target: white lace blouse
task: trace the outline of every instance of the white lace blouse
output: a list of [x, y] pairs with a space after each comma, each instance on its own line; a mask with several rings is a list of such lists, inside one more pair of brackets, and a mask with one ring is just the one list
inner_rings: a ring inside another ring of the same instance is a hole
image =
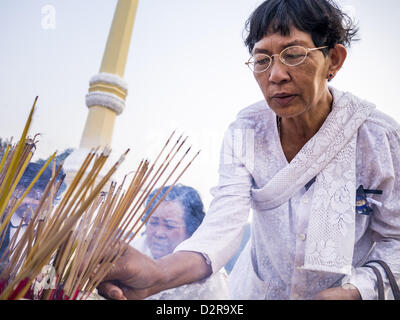
[[[393, 119], [375, 109], [358, 130], [356, 145], [356, 187], [363, 185], [364, 189], [382, 190], [382, 195], [369, 195], [368, 207], [374, 210], [368, 216], [355, 211], [355, 235], [353, 261], [350, 275], [304, 269], [305, 243], [309, 234], [310, 204], [312, 199], [314, 184], [310, 183], [302, 188], [284, 204], [266, 213], [254, 208], [251, 239], [239, 258], [230, 276], [230, 298], [235, 299], [310, 299], [319, 292], [325, 289], [347, 283], [352, 284], [358, 288], [363, 299], [377, 299], [376, 277], [372, 270], [361, 265], [367, 260], [382, 260], [387, 261], [398, 280], [400, 275], [400, 127]], [[229, 128], [225, 137], [221, 153], [218, 186], [210, 190], [214, 197], [203, 223], [193, 236], [175, 249], [200, 252], [207, 258], [215, 273], [222, 268], [238, 248], [253, 202], [251, 190], [255, 188], [261, 188], [278, 172], [288, 164], [281, 146], [276, 123], [276, 116], [264, 100], [241, 111]], [[331, 88], [335, 100], [340, 92]], [[335, 223], [344, 223], [339, 217]], [[336, 172], [337, 177], [344, 173]]]

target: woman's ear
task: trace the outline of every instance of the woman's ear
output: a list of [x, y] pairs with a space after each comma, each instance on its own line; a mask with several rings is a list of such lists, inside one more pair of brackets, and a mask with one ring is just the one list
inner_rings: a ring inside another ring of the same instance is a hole
[[339, 71], [343, 65], [347, 57], [347, 50], [343, 45], [339, 44], [336, 44], [334, 48], [330, 50], [329, 56], [330, 58], [330, 62], [328, 78], [329, 81], [333, 79]]

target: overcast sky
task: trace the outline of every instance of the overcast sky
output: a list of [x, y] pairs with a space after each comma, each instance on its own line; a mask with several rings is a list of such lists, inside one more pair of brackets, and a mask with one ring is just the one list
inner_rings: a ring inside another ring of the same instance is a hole
[[[195, 149], [202, 149], [201, 155], [181, 181], [198, 189], [207, 207], [210, 200], [209, 189], [217, 183], [217, 171], [220, 145], [224, 132], [239, 110], [261, 99], [261, 94], [250, 72], [244, 64], [249, 55], [243, 44], [243, 28], [248, 15], [263, 1], [247, 0], [142, 0], [139, 4], [125, 76], [129, 86], [126, 111], [117, 119], [112, 148], [117, 156], [129, 147], [133, 151], [122, 169], [125, 173], [137, 165], [137, 160], [152, 154], [174, 129], [187, 134]], [[0, 0], [0, 13], [1, 46], [0, 55], [0, 116], [1, 138], [19, 137], [35, 95], [40, 95], [31, 133], [42, 133], [36, 158], [47, 157], [54, 151], [78, 147], [87, 115], [85, 100], [89, 78], [98, 73], [117, 0], [55, 0], [51, 1], [33, 0]], [[376, 103], [379, 109], [400, 121], [400, 109], [397, 94], [399, 90], [398, 73], [400, 69], [398, 31], [400, 27], [398, 16], [400, 5], [399, 0], [344, 0], [339, 3], [359, 21], [361, 40], [350, 49], [348, 60], [332, 85]], [[44, 18], [49, 7], [55, 13], [53, 25], [44, 24]]]

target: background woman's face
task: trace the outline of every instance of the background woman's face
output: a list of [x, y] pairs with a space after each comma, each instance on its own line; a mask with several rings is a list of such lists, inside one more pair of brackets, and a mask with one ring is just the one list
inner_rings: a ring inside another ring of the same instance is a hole
[[[319, 104], [323, 99], [327, 91], [327, 78], [329, 65], [328, 60], [319, 49], [310, 53], [304, 62], [300, 65], [291, 67], [283, 64], [276, 55], [273, 59], [273, 63], [267, 71], [260, 73], [255, 73], [254, 75], [267, 102], [271, 109], [277, 114], [282, 117], [288, 118], [297, 116]], [[310, 34], [301, 31], [295, 28], [291, 28], [289, 36], [283, 36], [279, 33], [269, 33], [254, 45], [253, 54], [258, 52], [265, 53], [269, 55], [278, 54], [284, 49], [293, 45], [298, 45], [308, 48], [316, 48]], [[275, 96], [283, 93], [289, 95], [289, 98], [283, 99]]]
[[[39, 190], [35, 188], [33, 188], [27, 195], [22, 202], [16, 211], [16, 214], [21, 218], [23, 218], [25, 214], [25, 220], [27, 223], [30, 219], [39, 203], [42, 196], [43, 190]], [[26, 190], [22, 189], [18, 191], [20, 195]]]
[[188, 237], [184, 220], [184, 208], [178, 201], [163, 201], [157, 209], [149, 219], [146, 230], [147, 236], [147, 244], [154, 258], [157, 259], [169, 254], [184, 240], [186, 240]]

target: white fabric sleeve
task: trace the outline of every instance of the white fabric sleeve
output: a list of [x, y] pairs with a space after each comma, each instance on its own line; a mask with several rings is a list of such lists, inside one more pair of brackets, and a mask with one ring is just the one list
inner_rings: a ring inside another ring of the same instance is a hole
[[347, 284], [351, 284], [359, 290], [362, 300], [377, 300], [377, 287], [376, 276], [370, 268], [362, 267], [360, 268], [354, 268], [351, 276], [345, 276], [342, 280], [342, 285]]
[[[367, 260], [383, 260], [389, 265], [398, 283], [400, 279], [400, 131], [397, 129], [390, 132], [383, 138], [379, 146], [379, 152], [374, 152], [374, 159], [371, 168], [376, 171], [375, 176], [379, 176], [381, 181], [373, 188], [384, 191], [382, 195], [374, 199], [382, 203], [382, 207], [373, 206], [373, 212], [371, 218], [370, 228], [374, 234], [376, 244]], [[377, 282], [375, 274], [370, 268], [364, 267], [360, 267], [355, 269], [352, 275], [343, 279], [342, 283], [348, 283], [352, 284], [358, 288], [363, 299], [368, 300], [376, 300], [378, 296], [377, 291]], [[388, 299], [388, 292], [391, 292], [389, 283], [384, 271], [379, 265], [374, 264], [381, 272], [384, 282], [386, 299]]]
[[252, 183], [252, 179], [248, 170], [244, 164], [243, 155], [238, 156], [238, 149], [234, 144], [243, 146], [245, 134], [237, 133], [242, 129], [235, 129], [231, 126], [227, 131], [225, 135], [220, 155], [219, 178], [218, 186], [211, 189], [211, 193], [214, 197], [202, 223], [192, 236], [180, 244], [174, 251], [192, 251], [201, 253], [208, 258], [211, 263], [213, 273], [215, 273], [223, 267], [236, 252], [239, 249], [246, 224], [247, 224], [250, 210], [250, 192]]

